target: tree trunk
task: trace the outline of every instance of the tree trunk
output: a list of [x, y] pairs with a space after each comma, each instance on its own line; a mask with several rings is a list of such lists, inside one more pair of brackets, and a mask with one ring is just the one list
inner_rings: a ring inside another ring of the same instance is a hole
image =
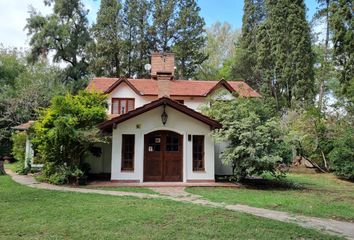
[[3, 159], [0, 159], [0, 175], [5, 175], [6, 173], [4, 169], [4, 163]]

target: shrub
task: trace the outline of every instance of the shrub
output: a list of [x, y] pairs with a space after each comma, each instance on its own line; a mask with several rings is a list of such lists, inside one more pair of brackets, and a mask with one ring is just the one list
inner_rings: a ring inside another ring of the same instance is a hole
[[247, 99], [239, 98], [228, 102], [218, 101], [212, 103], [212, 107], [204, 110], [205, 113], [222, 123], [223, 128], [215, 130], [213, 134], [216, 140], [221, 141], [225, 141], [230, 143], [221, 156], [222, 160], [226, 164], [233, 165], [234, 169], [234, 174], [237, 180], [241, 180], [246, 177], [254, 175], [259, 175], [263, 173], [268, 172], [275, 176], [281, 176], [283, 172], [283, 168], [279, 168], [279, 165], [287, 165], [291, 159], [291, 149], [287, 142], [283, 140], [283, 134], [279, 118], [275, 115], [272, 107], [260, 99]]
[[[93, 93], [82, 91], [75, 95], [68, 94], [65, 96], [58, 96], [53, 98], [51, 106], [40, 113], [40, 117], [35, 123], [33, 127], [33, 134], [32, 143], [37, 152], [36, 158], [44, 162], [45, 166], [44, 173], [46, 181], [57, 184], [69, 182], [70, 171], [74, 168], [78, 168], [82, 164], [82, 160], [84, 156], [95, 143], [102, 142], [106, 142], [107, 139], [100, 134], [100, 130], [96, 127], [98, 123], [102, 122], [107, 118], [106, 109], [107, 102], [105, 94]], [[88, 172], [88, 167], [83, 165], [83, 171]]]
[[12, 145], [12, 154], [14, 158], [17, 162], [14, 164], [16, 164], [15, 171], [20, 174], [25, 175], [30, 171], [30, 168], [28, 167], [25, 168], [25, 154], [26, 142], [27, 134], [24, 132], [18, 132], [20, 131], [13, 133], [11, 137]]
[[329, 155], [331, 163], [331, 169], [336, 175], [350, 180], [354, 180], [354, 127], [348, 127], [342, 130], [344, 131], [335, 139], [334, 143], [334, 147], [332, 151], [331, 151]]

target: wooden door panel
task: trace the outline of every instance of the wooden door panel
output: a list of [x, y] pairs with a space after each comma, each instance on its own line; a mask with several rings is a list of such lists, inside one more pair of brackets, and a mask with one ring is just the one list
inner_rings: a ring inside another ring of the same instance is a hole
[[157, 131], [152, 133], [145, 135], [144, 158], [144, 181], [182, 181], [182, 173], [183, 145], [183, 136], [171, 131]]

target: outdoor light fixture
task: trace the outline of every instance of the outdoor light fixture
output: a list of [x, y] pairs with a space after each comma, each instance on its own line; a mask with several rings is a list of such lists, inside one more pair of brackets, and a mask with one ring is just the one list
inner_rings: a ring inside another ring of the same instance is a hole
[[163, 125], [165, 125], [167, 121], [168, 117], [168, 116], [165, 110], [166, 105], [164, 105], [163, 108], [163, 113], [161, 114], [161, 118]]

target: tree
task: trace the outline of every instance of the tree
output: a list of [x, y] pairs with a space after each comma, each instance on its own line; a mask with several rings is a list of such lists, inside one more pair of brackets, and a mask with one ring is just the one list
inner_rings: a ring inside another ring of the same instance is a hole
[[241, 77], [243, 79], [251, 86], [256, 90], [260, 90], [262, 85], [260, 73], [256, 67], [257, 59], [257, 44], [258, 46], [257, 34], [259, 29], [259, 25], [265, 20], [265, 11], [264, 0], [244, 0], [244, 14], [242, 20], [242, 35], [235, 55], [231, 73], [233, 78], [237, 78]]
[[353, 51], [354, 47], [354, 17], [353, 2], [350, 0], [333, 0], [330, 6], [330, 15], [329, 19], [330, 27], [332, 33], [333, 51], [333, 56], [338, 75], [338, 78], [341, 84], [342, 88], [342, 95], [347, 101], [347, 110], [353, 114], [354, 112], [354, 55]]
[[84, 6], [80, 0], [44, 0], [45, 4], [50, 7], [53, 3], [53, 13], [47, 16], [43, 16], [34, 9], [31, 9], [29, 18], [27, 18], [27, 22], [26, 29], [28, 30], [28, 34], [31, 38], [29, 43], [31, 48], [31, 53], [29, 59], [32, 62], [36, 62], [39, 60], [47, 57], [49, 53], [53, 52], [53, 62], [64, 62], [69, 65], [66, 69], [67, 82], [78, 80], [87, 74], [86, 48], [87, 44], [91, 41], [88, 29], [88, 24], [87, 15], [88, 11], [84, 9]]
[[152, 10], [152, 25], [149, 31], [151, 35], [152, 46], [154, 51], [158, 51], [167, 52], [171, 51], [173, 43], [175, 39], [176, 31], [177, 5], [177, 0], [151, 0]]
[[335, 134], [335, 123], [332, 118], [327, 116], [317, 108], [307, 109], [308, 110], [300, 109], [289, 111], [284, 117], [285, 123], [288, 128], [287, 133], [288, 141], [292, 144], [297, 156], [303, 157], [309, 160], [314, 164], [317, 164], [321, 170], [329, 170], [330, 166], [329, 165], [328, 156], [333, 147], [333, 138]]
[[216, 22], [210, 27], [206, 29], [206, 44], [204, 48], [204, 52], [209, 58], [199, 65], [199, 69], [197, 77], [198, 79], [209, 80], [219, 80], [223, 78], [227, 79], [231, 79], [233, 78], [228, 71], [231, 67], [227, 63], [234, 64], [230, 61], [232, 61], [235, 53], [236, 45], [238, 41], [240, 35], [238, 31], [233, 29], [229, 23], [225, 22], [224, 23]]
[[283, 132], [280, 126], [279, 120], [274, 111], [274, 107], [264, 103], [262, 99], [254, 99], [238, 98], [227, 102], [220, 101], [212, 102], [211, 107], [203, 110], [208, 115], [219, 121], [224, 126], [220, 129], [214, 130], [213, 134], [217, 141], [222, 141], [229, 142], [229, 146], [224, 151], [221, 156], [222, 159], [225, 164], [233, 165], [235, 177], [239, 180], [243, 179], [249, 176], [258, 175], [268, 171], [274, 175], [282, 174], [282, 170], [277, 167], [281, 164], [286, 164], [290, 162], [291, 158], [291, 151], [288, 145], [283, 138]]
[[315, 70], [315, 76], [316, 82], [318, 86], [318, 107], [321, 112], [324, 104], [324, 99], [326, 94], [329, 78], [332, 78], [333, 72], [333, 66], [332, 62], [330, 58], [330, 54], [331, 50], [329, 44], [330, 38], [329, 15], [329, 8], [332, 0], [318, 0], [320, 7], [317, 11], [313, 19], [314, 24], [319, 21], [321, 25], [325, 25], [325, 32], [324, 43], [321, 43], [314, 49], [316, 54], [316, 63], [317, 67]]
[[314, 58], [311, 46], [310, 29], [305, 17], [305, 5], [303, 0], [290, 1], [292, 0], [277, 1], [265, 0], [266, 12], [266, 19], [259, 27], [257, 37], [257, 65], [264, 83], [262, 85], [264, 93], [275, 98], [278, 110], [284, 107], [294, 107], [298, 104], [312, 104], [314, 96], [314, 81], [313, 64]]
[[20, 74], [26, 70], [25, 63], [21, 57], [19, 52], [14, 49], [7, 49], [0, 46], [0, 108], [0, 160], [4, 156], [10, 154], [10, 149], [11, 147], [9, 139], [11, 134], [10, 133], [11, 122], [4, 116], [8, 106], [4, 103], [7, 101], [8, 97], [6, 93], [8, 89], [12, 89], [15, 83], [15, 80]]
[[148, 61], [148, 56], [150, 52], [151, 46], [150, 42], [151, 38], [148, 34], [149, 27], [149, 8], [150, 6], [148, 0], [124, 0], [123, 15], [123, 32], [125, 45], [124, 46], [124, 62], [127, 76], [132, 78], [135, 74], [138, 78], [146, 75], [146, 71], [144, 70], [144, 66]]
[[31, 134], [33, 146], [38, 152], [37, 157], [50, 166], [79, 166], [84, 155], [92, 144], [99, 142], [104, 142], [104, 138], [100, 134], [100, 130], [95, 126], [106, 119], [106, 109], [107, 101], [105, 95], [98, 93], [92, 93], [81, 91], [76, 96], [69, 94], [63, 96], [57, 96], [52, 99], [51, 104], [48, 108], [42, 110], [38, 119], [35, 123]]
[[330, 154], [331, 166], [331, 170], [333, 170], [336, 175], [350, 180], [354, 180], [354, 128], [347, 125], [338, 130], [341, 132], [334, 142], [334, 147]]
[[[24, 58], [21, 54], [11, 55], [11, 61], [4, 61], [5, 76], [12, 76], [11, 84], [6, 84], [1, 86], [0, 95], [0, 157], [6, 155], [10, 154], [11, 143], [10, 139], [12, 131], [11, 127], [12, 127], [36, 118], [38, 113], [37, 109], [48, 106], [51, 98], [55, 95], [59, 95], [67, 91], [67, 86], [63, 85], [64, 78], [61, 70], [44, 63], [40, 63], [32, 65], [24, 65]], [[8, 53], [5, 53], [5, 59], [9, 58]], [[0, 53], [0, 60], [4, 56]], [[21, 72], [18, 71], [20, 65]]]
[[180, 0], [178, 3], [179, 12], [178, 13], [178, 17], [176, 21], [176, 32], [177, 36], [174, 45], [172, 49], [176, 56], [177, 78], [184, 79], [188, 79], [195, 76], [197, 66], [204, 62], [207, 58], [207, 55], [202, 50], [205, 45], [206, 41], [205, 32], [204, 28], [205, 24], [204, 19], [199, 15], [200, 9], [195, 0]]
[[90, 51], [92, 55], [91, 60], [91, 70], [98, 76], [112, 76], [119, 77], [124, 72], [122, 68], [123, 60], [123, 38], [122, 33], [123, 27], [122, 23], [121, 2], [117, 0], [102, 0], [100, 4], [100, 8], [97, 14], [97, 22], [91, 29], [93, 37], [95, 41], [90, 47]]

